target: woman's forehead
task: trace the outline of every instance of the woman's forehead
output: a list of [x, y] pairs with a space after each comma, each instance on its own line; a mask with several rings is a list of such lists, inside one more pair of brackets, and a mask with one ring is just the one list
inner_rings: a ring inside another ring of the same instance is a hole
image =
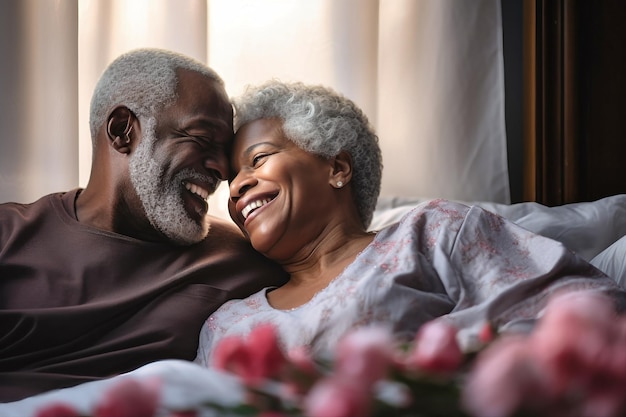
[[282, 129], [282, 120], [275, 118], [270, 118], [268, 119], [257, 119], [249, 122], [242, 126], [237, 132], [235, 136], [235, 145], [241, 144], [239, 145], [242, 146], [247, 144], [248, 146], [254, 143], [266, 141], [277, 142], [275, 141], [281, 142], [288, 141]]

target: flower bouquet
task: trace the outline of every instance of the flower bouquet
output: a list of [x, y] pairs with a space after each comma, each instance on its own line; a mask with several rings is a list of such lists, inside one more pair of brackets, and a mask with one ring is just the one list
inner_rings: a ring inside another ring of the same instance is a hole
[[[588, 417], [620, 417], [626, 414], [626, 317], [616, 315], [612, 299], [594, 292], [577, 292], [558, 297], [549, 302], [541, 319], [530, 334], [496, 335], [488, 323], [480, 336], [485, 345], [479, 352], [463, 353], [456, 342], [456, 329], [441, 319], [424, 324], [411, 343], [398, 343], [385, 327], [371, 327], [356, 329], [344, 337], [328, 357], [311, 356], [304, 348], [286, 352], [280, 349], [276, 329], [269, 324], [256, 327], [247, 337], [230, 337], [223, 339], [214, 352], [215, 367], [237, 375], [244, 389], [241, 402], [237, 404], [209, 401], [194, 409], [164, 409], [159, 405], [160, 383], [152, 379], [123, 379], [103, 394], [90, 415], [94, 417], [198, 417], [210, 416], [307, 417], [504, 417], [538, 416]], [[35, 417], [82, 417], [70, 405], [54, 403], [40, 409]]]
[[330, 358], [311, 357], [303, 348], [285, 354], [279, 349], [275, 330], [270, 324], [256, 327], [246, 338], [232, 337], [223, 340], [214, 353], [216, 367], [234, 372], [242, 378], [249, 391], [247, 408], [251, 414], [270, 411], [272, 416], [344, 417], [431, 416], [467, 416], [459, 407], [461, 369], [466, 359], [456, 343], [456, 329], [442, 321], [434, 321], [423, 325], [412, 344], [396, 344], [391, 333], [385, 327], [370, 327], [357, 329], [343, 337]]

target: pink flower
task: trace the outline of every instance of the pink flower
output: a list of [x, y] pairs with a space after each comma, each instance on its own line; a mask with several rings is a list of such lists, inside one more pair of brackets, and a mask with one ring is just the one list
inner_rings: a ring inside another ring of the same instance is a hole
[[386, 328], [378, 327], [368, 327], [357, 329], [349, 333], [340, 340], [335, 351], [336, 355], [334, 369], [336, 374], [346, 378], [350, 378], [359, 383], [369, 386], [387, 375], [390, 367], [394, 360], [393, 340], [391, 334]]
[[317, 370], [314, 361], [307, 347], [302, 346], [290, 350], [287, 355], [288, 361], [293, 366], [297, 369], [303, 372], [308, 373], [312, 375], [317, 375]]
[[599, 293], [588, 291], [582, 291], [556, 297], [549, 302], [544, 315], [530, 339], [530, 348], [539, 365], [550, 380], [551, 399], [565, 399], [577, 407], [579, 416], [607, 417], [623, 415], [626, 410], [626, 400], [623, 395], [626, 385], [626, 318], [617, 315], [613, 309], [613, 300]]
[[433, 320], [422, 325], [415, 338], [415, 342], [413, 350], [406, 360], [406, 364], [410, 369], [411, 367], [434, 372], [449, 372], [457, 370], [463, 361], [463, 354], [456, 339], [457, 329], [450, 324], [442, 320]]
[[577, 384], [589, 386], [589, 379], [593, 378], [599, 373], [606, 377], [618, 371], [616, 377], [623, 376], [626, 371], [623, 367], [616, 369], [613, 362], [614, 358], [621, 362], [623, 356], [619, 354], [626, 346], [623, 341], [616, 352], [613, 347], [616, 337], [620, 332], [617, 325], [618, 319], [612, 307], [612, 300], [600, 294], [585, 291], [558, 296], [549, 301], [543, 316], [532, 335], [531, 346], [536, 358], [547, 370], [552, 379], [551, 386], [558, 393], [563, 393], [575, 380]]
[[241, 376], [245, 375], [250, 365], [250, 357], [248, 348], [244, 339], [237, 336], [229, 336], [222, 339], [215, 347], [213, 355], [213, 359], [215, 368], [228, 371]]
[[291, 397], [306, 393], [321, 375], [309, 351], [306, 347], [299, 347], [289, 351], [287, 355], [287, 365], [282, 373], [284, 385], [285, 395]]
[[581, 402], [580, 409], [577, 415], [581, 417], [623, 417], [626, 413], [626, 400], [624, 397], [625, 386], [613, 386], [602, 388], [601, 384], [590, 391]]
[[309, 417], [367, 417], [370, 413], [371, 402], [370, 404], [371, 391], [362, 384], [355, 383], [355, 380], [349, 380], [343, 377], [334, 376], [320, 380], [313, 387], [305, 399], [304, 404], [305, 415]]
[[483, 326], [480, 331], [478, 337], [479, 341], [484, 344], [487, 344], [491, 342], [495, 339], [496, 335], [496, 331], [491, 323], [487, 322]]
[[160, 385], [158, 380], [140, 380], [129, 378], [125, 378], [114, 385], [107, 391], [95, 407], [94, 413], [94, 417], [152, 417], [157, 409], [159, 397]]
[[531, 356], [528, 347], [527, 338], [520, 336], [504, 336], [488, 347], [479, 355], [465, 383], [462, 394], [462, 405], [471, 415], [479, 417], [504, 417], [511, 416], [524, 404], [528, 401], [542, 401], [541, 397], [542, 389], [547, 385]]
[[80, 413], [72, 407], [68, 405], [61, 403], [53, 403], [55, 404], [50, 404], [41, 409], [36, 412], [35, 417], [80, 417]]
[[214, 353], [214, 367], [229, 371], [241, 376], [248, 384], [259, 384], [263, 379], [277, 376], [285, 365], [287, 361], [278, 344], [278, 339], [274, 326], [267, 324], [256, 326], [245, 339], [234, 336], [224, 338], [216, 347]]
[[247, 345], [250, 351], [251, 364], [250, 376], [253, 380], [256, 379], [270, 378], [276, 376], [283, 368], [286, 362], [286, 359], [278, 344], [278, 339], [275, 327], [269, 324], [256, 326], [248, 335]]
[[586, 291], [559, 296], [549, 301], [543, 316], [529, 335], [507, 336], [497, 340], [480, 354], [467, 379], [463, 394], [464, 405], [472, 415], [483, 417], [507, 417], [522, 409], [538, 415], [589, 417], [617, 417], [626, 415], [626, 399], [623, 394], [626, 390], [626, 318], [614, 314], [612, 300], [598, 293]]

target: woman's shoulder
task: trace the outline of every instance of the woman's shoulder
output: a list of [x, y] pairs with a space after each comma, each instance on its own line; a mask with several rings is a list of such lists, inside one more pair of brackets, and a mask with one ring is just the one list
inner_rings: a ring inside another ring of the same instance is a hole
[[410, 241], [418, 242], [418, 246], [422, 248], [433, 248], [446, 242], [453, 242], [455, 237], [462, 228], [472, 207], [453, 201], [442, 199], [435, 199], [426, 201], [417, 205], [407, 212], [396, 222], [381, 229], [377, 233], [376, 241], [378, 245], [384, 244], [388, 247], [393, 241], [401, 245]]
[[268, 309], [269, 305], [266, 300], [266, 292], [274, 287], [266, 287], [244, 298], [232, 299], [227, 301], [218, 308], [212, 316], [226, 317], [231, 316], [234, 318], [243, 318], [248, 314], [258, 313], [259, 311]]

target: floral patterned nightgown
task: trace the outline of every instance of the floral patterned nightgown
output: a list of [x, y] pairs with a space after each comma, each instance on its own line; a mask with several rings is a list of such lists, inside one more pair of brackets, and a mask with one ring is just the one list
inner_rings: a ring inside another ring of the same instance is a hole
[[229, 301], [207, 319], [201, 331], [197, 362], [210, 367], [210, 355], [216, 343], [225, 336], [247, 334], [256, 324], [268, 322], [277, 326], [283, 347], [289, 349], [305, 345], [314, 351], [331, 349], [346, 331], [355, 327], [378, 323], [388, 323], [399, 338], [411, 339], [424, 322], [440, 317], [450, 321], [460, 329], [458, 336], [462, 347], [467, 350], [476, 346], [478, 333], [488, 320], [502, 330], [528, 330], [541, 311], [550, 295], [561, 290], [595, 289], [610, 292], [616, 291], [616, 283], [558, 242], [530, 232], [497, 215], [475, 206], [471, 207], [444, 200], [435, 200], [419, 204], [398, 223], [378, 231], [374, 239], [340, 275], [304, 305], [288, 310], [273, 309], [268, 303], [265, 289], [245, 299]]

